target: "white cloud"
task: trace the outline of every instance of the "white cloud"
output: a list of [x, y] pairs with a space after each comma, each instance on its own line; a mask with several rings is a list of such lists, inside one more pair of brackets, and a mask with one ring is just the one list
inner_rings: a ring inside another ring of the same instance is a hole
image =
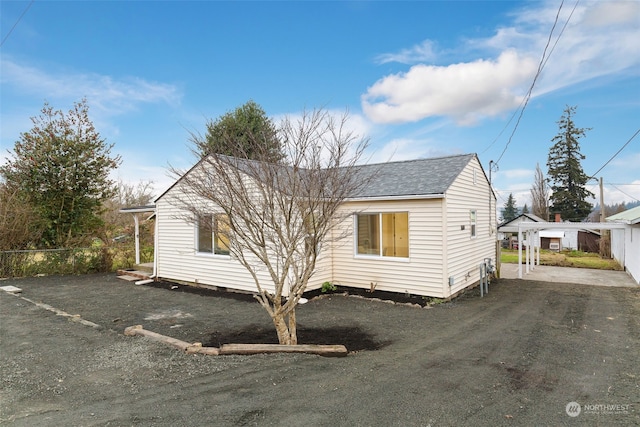
[[[469, 125], [485, 117], [493, 117], [518, 107], [532, 82], [558, 11], [558, 1], [548, 1], [543, 3], [534, 2], [515, 12], [510, 23], [497, 29], [491, 38], [467, 40], [457, 51], [462, 52], [476, 51], [481, 59], [441, 66], [422, 64], [414, 65], [406, 72], [383, 77], [373, 84], [361, 98], [363, 110], [372, 121], [379, 123], [398, 123], [418, 121], [428, 117], [441, 116], [451, 117], [461, 125]], [[572, 5], [564, 5], [547, 53], [551, 54], [533, 92], [536, 96], [589, 80], [622, 72], [638, 73], [640, 62], [640, 2], [628, 1], [580, 2], [569, 21]], [[433, 61], [433, 44], [428, 41], [398, 53], [379, 55], [378, 60], [382, 62], [394, 61], [409, 63], [419, 59], [421, 51], [426, 61]], [[555, 42], [568, 19], [567, 25], [555, 46]]]
[[387, 53], [381, 54], [376, 57], [376, 63], [381, 64], [392, 62], [397, 62], [405, 64], [410, 64], [414, 63], [431, 61], [436, 58], [436, 54], [434, 51], [434, 44], [431, 40], [426, 40], [421, 43], [407, 49], [403, 49], [399, 52], [395, 53]]
[[110, 174], [111, 179], [120, 180], [130, 185], [135, 186], [141, 182], [146, 181], [152, 182], [153, 192], [154, 197], [158, 196], [168, 189], [176, 181], [175, 177], [171, 176], [167, 167], [155, 166], [150, 166], [146, 164], [139, 163], [135, 157], [123, 157], [123, 162], [121, 166]]
[[429, 147], [424, 140], [415, 140], [402, 138], [390, 141], [380, 148], [370, 150], [369, 156], [365, 159], [367, 163], [382, 163], [392, 161], [412, 160], [416, 159], [434, 157], [450, 154], [452, 152], [445, 152], [437, 148]]
[[362, 98], [363, 109], [367, 116], [375, 122], [387, 123], [415, 121], [431, 116], [452, 116], [459, 124], [471, 124], [483, 117], [497, 115], [520, 104], [524, 89], [535, 73], [536, 67], [535, 61], [530, 57], [521, 57], [514, 49], [502, 53], [497, 60], [480, 60], [443, 66], [415, 65], [407, 72], [385, 77], [371, 86]]
[[[534, 92], [534, 96], [546, 93], [592, 79], [634, 69], [636, 73], [640, 62], [640, 44], [636, 42], [640, 37], [640, 2], [628, 1], [581, 2], [573, 11], [573, 5], [565, 5], [562, 9], [547, 52], [550, 56]], [[558, 11], [558, 3], [549, 1], [544, 3], [534, 3], [534, 7], [520, 10], [516, 15], [512, 26], [501, 27], [492, 38], [469, 41], [469, 45], [479, 49], [487, 48], [500, 52], [509, 49], [515, 49], [523, 55], [534, 57], [540, 60]], [[566, 27], [560, 35], [566, 22]]]
[[86, 96], [92, 108], [109, 115], [121, 114], [134, 109], [141, 103], [156, 103], [160, 102], [174, 105], [179, 103], [182, 95], [176, 86], [164, 83], [151, 82], [137, 77], [126, 77], [118, 79], [108, 76], [95, 73], [63, 72], [50, 72], [34, 66], [19, 63], [4, 55], [0, 59], [2, 72], [0, 82], [4, 85], [14, 87], [27, 94], [36, 95], [47, 100], [69, 100], [76, 101]]

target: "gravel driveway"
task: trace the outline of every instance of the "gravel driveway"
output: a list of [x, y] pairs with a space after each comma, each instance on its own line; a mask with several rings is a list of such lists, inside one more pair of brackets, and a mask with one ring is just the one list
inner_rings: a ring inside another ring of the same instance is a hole
[[640, 425], [640, 289], [501, 279], [491, 285], [489, 294], [482, 299], [475, 289], [451, 302], [428, 309], [338, 295], [309, 301], [298, 309], [299, 325], [329, 329], [355, 328], [378, 345], [376, 350], [358, 350], [341, 359], [301, 354], [242, 356], [189, 355], [142, 337], [125, 337], [123, 328], [140, 323], [150, 330], [189, 342], [204, 341], [222, 332], [271, 327], [269, 318], [257, 302], [134, 285], [109, 275], [30, 278], [0, 281], [0, 286], [13, 285], [24, 290], [18, 296], [0, 292], [0, 345], [1, 357], [0, 424], [22, 426], [193, 426], [200, 425], [363, 426]]

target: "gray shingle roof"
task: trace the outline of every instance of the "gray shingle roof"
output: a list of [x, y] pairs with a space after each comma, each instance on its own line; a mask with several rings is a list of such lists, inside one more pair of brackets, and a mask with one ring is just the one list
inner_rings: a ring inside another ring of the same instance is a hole
[[[371, 173], [375, 176], [367, 187], [351, 197], [352, 199], [412, 196], [443, 195], [467, 164], [474, 158], [476, 154], [463, 154], [450, 156], [373, 164], [359, 166], [358, 172], [369, 178]], [[252, 160], [240, 159], [233, 159], [242, 168], [244, 162], [253, 162]], [[178, 180], [155, 200], [160, 199], [172, 188], [177, 184]], [[201, 160], [186, 173], [190, 173], [203, 160]]]
[[470, 154], [452, 156], [375, 164], [361, 166], [362, 173], [377, 173], [370, 185], [353, 198], [385, 197], [423, 195], [433, 195], [444, 194], [456, 178], [475, 155]]

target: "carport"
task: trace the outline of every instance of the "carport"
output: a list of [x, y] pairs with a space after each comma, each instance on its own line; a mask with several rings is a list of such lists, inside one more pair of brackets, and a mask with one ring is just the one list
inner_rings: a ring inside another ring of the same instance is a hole
[[605, 230], [620, 229], [624, 230], [624, 224], [620, 223], [580, 223], [558, 222], [521, 222], [517, 224], [518, 232], [518, 278], [522, 279], [523, 243], [523, 235], [527, 243], [525, 250], [525, 263], [526, 273], [535, 268], [535, 266], [540, 264], [540, 230]]

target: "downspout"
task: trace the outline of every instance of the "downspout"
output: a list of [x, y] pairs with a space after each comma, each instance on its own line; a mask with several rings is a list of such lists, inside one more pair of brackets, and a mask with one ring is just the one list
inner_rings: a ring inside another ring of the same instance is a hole
[[154, 235], [154, 255], [152, 275], [151, 274], [150, 278], [156, 278], [157, 274], [158, 252], [158, 238], [159, 220], [158, 207], [156, 204], [155, 210], [155, 214]]

